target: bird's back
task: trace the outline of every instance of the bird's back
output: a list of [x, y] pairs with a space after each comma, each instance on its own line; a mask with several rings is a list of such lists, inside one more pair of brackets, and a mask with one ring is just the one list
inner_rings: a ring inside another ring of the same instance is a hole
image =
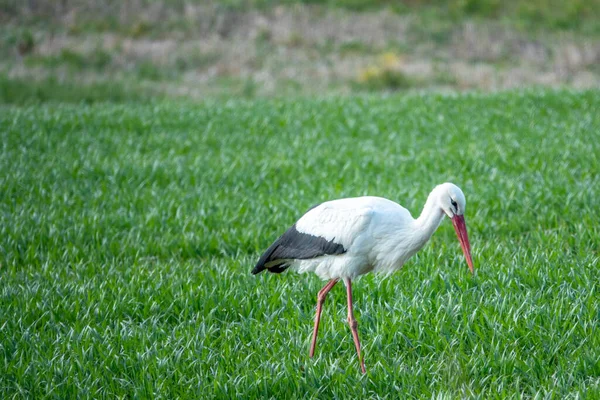
[[[407, 210], [393, 201], [381, 197], [365, 196], [364, 197], [346, 198], [325, 202], [312, 208], [301, 217], [296, 223], [272, 244], [262, 256], [252, 272], [257, 273], [267, 269], [271, 272], [280, 272], [287, 268], [295, 260], [315, 260], [324, 256], [344, 255], [361, 258], [360, 263], [366, 263], [370, 249], [374, 246], [374, 236], [385, 235], [386, 227], [397, 226], [412, 218]], [[312, 265], [310, 262], [303, 265]]]

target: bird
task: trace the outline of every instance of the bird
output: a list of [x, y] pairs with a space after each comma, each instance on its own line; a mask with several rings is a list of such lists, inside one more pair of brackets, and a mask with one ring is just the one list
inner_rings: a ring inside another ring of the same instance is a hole
[[471, 274], [475, 273], [464, 216], [466, 205], [465, 197], [461, 189], [453, 183], [446, 182], [435, 187], [430, 193], [419, 217], [415, 219], [408, 210], [395, 202], [381, 197], [369, 196], [339, 199], [321, 203], [311, 208], [262, 253], [251, 273], [255, 275], [265, 270], [272, 273], [280, 273], [288, 269], [303, 273], [312, 272], [328, 283], [318, 292], [315, 318], [309, 358], [314, 356], [323, 304], [328, 293], [340, 280], [345, 283], [347, 295], [348, 320], [362, 373], [366, 373], [358, 332], [358, 324], [353, 312], [352, 281], [362, 275], [372, 272], [388, 275], [400, 269], [406, 261], [425, 245], [447, 215], [451, 220]]

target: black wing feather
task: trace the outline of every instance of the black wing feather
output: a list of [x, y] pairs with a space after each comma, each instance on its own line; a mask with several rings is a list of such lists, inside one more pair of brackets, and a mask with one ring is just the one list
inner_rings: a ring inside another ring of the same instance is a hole
[[325, 255], [333, 255], [342, 254], [346, 252], [343, 245], [325, 239], [321, 237], [299, 232], [295, 224], [289, 229], [270, 246], [261, 257], [252, 271], [252, 274], [256, 274], [266, 269], [276, 273], [282, 272], [288, 267], [289, 260], [300, 259], [310, 259]]

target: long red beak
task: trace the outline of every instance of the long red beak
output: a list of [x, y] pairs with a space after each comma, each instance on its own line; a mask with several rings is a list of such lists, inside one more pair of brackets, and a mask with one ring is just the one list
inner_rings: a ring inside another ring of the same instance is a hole
[[470, 251], [470, 247], [465, 221], [463, 215], [456, 215], [452, 218], [452, 222], [466, 259], [467, 263], [472, 274], [474, 273], [473, 264]]

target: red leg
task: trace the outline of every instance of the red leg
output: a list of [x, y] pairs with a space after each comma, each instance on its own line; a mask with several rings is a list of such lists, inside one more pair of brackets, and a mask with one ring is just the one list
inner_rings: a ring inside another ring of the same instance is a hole
[[317, 338], [320, 319], [322, 310], [322, 306], [325, 300], [327, 294], [333, 287], [337, 283], [338, 279], [332, 279], [318, 292], [317, 301], [317, 307], [313, 335], [309, 356], [313, 358], [316, 345]]
[[361, 364], [361, 370], [363, 374], [366, 373], [363, 359], [361, 355], [361, 348], [357, 328], [357, 322], [355, 318], [353, 313], [352, 294], [351, 280], [348, 278], [343, 278], [347, 288], [348, 316], [348, 322], [350, 326], [352, 333], [360, 364]]

